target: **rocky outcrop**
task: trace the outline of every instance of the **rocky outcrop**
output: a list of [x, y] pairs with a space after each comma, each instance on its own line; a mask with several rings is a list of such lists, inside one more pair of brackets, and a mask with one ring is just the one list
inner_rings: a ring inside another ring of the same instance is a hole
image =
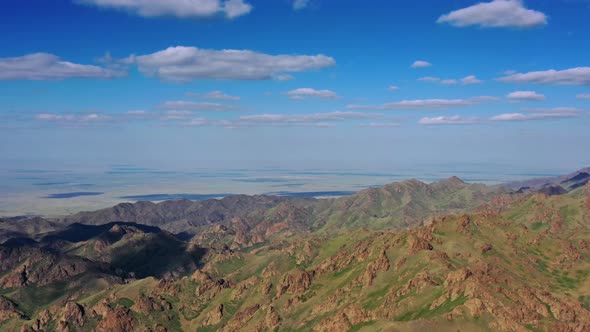
[[277, 287], [277, 297], [279, 297], [286, 293], [293, 294], [300, 294], [305, 292], [311, 285], [315, 272], [313, 271], [309, 272], [307, 271], [296, 271], [288, 274], [283, 277], [281, 282]]
[[64, 308], [63, 308], [61, 316], [57, 324], [57, 332], [63, 332], [74, 331], [78, 329], [83, 327], [85, 322], [85, 309], [80, 304], [73, 302], [67, 302]]
[[4, 296], [0, 296], [0, 323], [13, 318], [18, 319], [28, 319], [24, 313], [17, 309], [17, 305], [12, 301]]
[[390, 262], [384, 249], [377, 259], [373, 262], [368, 265], [364, 273], [361, 277], [361, 283], [365, 286], [371, 286], [379, 271], [385, 272], [390, 269]]
[[224, 308], [223, 304], [220, 304], [207, 313], [206, 317], [203, 323], [206, 326], [219, 324], [223, 318], [224, 314]]
[[244, 325], [250, 321], [254, 315], [258, 312], [260, 308], [260, 304], [256, 304], [234, 314], [230, 321], [219, 331], [226, 332], [230, 332], [237, 331], [243, 329]]
[[418, 237], [414, 235], [410, 235], [408, 239], [408, 254], [411, 255], [415, 254], [423, 250], [433, 250], [433, 247], [434, 248], [432, 244], [426, 240], [420, 237]]
[[119, 306], [114, 309], [109, 310], [99, 323], [96, 329], [96, 332], [124, 332], [133, 331], [137, 323], [135, 319], [129, 310], [120, 306]]

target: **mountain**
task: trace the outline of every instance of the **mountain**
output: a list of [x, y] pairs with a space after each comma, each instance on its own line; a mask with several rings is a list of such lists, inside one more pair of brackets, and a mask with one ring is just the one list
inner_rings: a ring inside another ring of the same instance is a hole
[[[2, 286], [0, 302], [0, 329], [30, 331], [34, 330], [81, 331], [293, 331], [298, 330], [321, 331], [585, 331], [590, 329], [590, 190], [590, 185], [562, 195], [535, 193], [496, 196], [468, 213], [432, 216], [423, 224], [405, 229], [374, 230], [349, 226], [337, 232], [311, 227], [299, 232], [278, 231], [266, 241], [234, 249], [224, 246], [203, 250], [193, 265], [165, 266], [175, 273], [163, 274], [138, 268], [165, 252], [173, 254], [152, 265], [157, 266], [167, 261], [180, 263], [197, 241], [184, 242], [164, 231], [123, 223], [112, 224], [81, 238], [77, 234], [78, 224], [68, 231], [49, 234], [35, 247], [27, 246], [2, 250], [2, 281], [24, 266], [47, 266], [73, 266], [53, 284], [33, 279], [26, 284]], [[437, 198], [450, 195], [445, 203], [456, 201], [456, 193], [466, 189], [458, 180], [452, 179], [429, 190], [412, 180], [404, 186], [415, 186]], [[268, 213], [265, 220], [314, 219], [304, 210], [292, 215], [293, 208], [287, 205]], [[210, 225], [212, 235], [222, 232], [220, 225]], [[130, 249], [134, 254], [117, 265]], [[163, 249], [149, 250], [151, 242]], [[181, 244], [182, 251], [167, 250]], [[237, 226], [247, 222], [234, 220]]]
[[[123, 204], [94, 212], [84, 212], [58, 220], [4, 220], [12, 228], [15, 222], [24, 222], [23, 230], [0, 246], [0, 330], [45, 331], [355, 331], [426, 330], [449, 331], [584, 331], [590, 329], [590, 185], [575, 188], [514, 192], [497, 187], [466, 183], [454, 177], [428, 184], [415, 180], [394, 183], [337, 199], [309, 199], [262, 196], [240, 196], [202, 202], [181, 201]], [[570, 183], [585, 181], [581, 172], [561, 180]], [[40, 221], [37, 234], [32, 221]]]
[[[537, 178], [529, 180], [506, 183], [504, 186], [510, 190], [523, 192], [526, 191], [536, 191], [546, 189], [548, 187], [552, 187], [560, 191], [570, 191], [585, 186], [590, 180], [590, 167], [586, 167], [569, 174], [561, 176]], [[560, 186], [562, 190], [558, 189]]]
[[393, 227], [400, 228], [417, 225], [429, 217], [469, 211], [488, 201], [495, 196], [505, 192], [502, 188], [488, 186], [481, 184], [467, 184], [455, 176], [445, 180], [428, 184], [414, 179], [390, 184], [380, 188], [371, 188], [360, 192], [352, 196], [344, 197], [328, 202], [324, 202], [323, 207], [317, 210], [318, 219], [315, 226], [327, 229], [333, 229], [367, 227], [374, 230], [379, 230]]
[[259, 195], [255, 196], [238, 195], [223, 198], [202, 201], [174, 200], [157, 203], [142, 201], [134, 203], [122, 203], [113, 207], [92, 212], [82, 212], [63, 218], [60, 222], [64, 224], [78, 223], [92, 225], [99, 225], [104, 223], [125, 221], [160, 227], [174, 233], [183, 235], [187, 238], [193, 236], [201, 228], [214, 224], [220, 224], [229, 221], [234, 218], [259, 218], [270, 209], [286, 201], [295, 206], [304, 206], [316, 204], [316, 200], [312, 198], [297, 198]]
[[48, 220], [38, 217], [28, 218], [20, 219], [22, 218], [10, 219], [0, 219], [0, 244], [10, 239], [19, 238], [26, 238], [31, 237], [51, 231], [55, 230], [61, 226], [61, 224], [54, 221]]

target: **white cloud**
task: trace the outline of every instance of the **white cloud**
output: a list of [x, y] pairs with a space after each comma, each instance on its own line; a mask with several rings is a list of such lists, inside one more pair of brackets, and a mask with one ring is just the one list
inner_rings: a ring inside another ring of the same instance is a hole
[[248, 50], [219, 50], [201, 49], [194, 47], [176, 46], [152, 54], [137, 56], [131, 56], [119, 62], [130, 64], [134, 63], [138, 65], [140, 71], [146, 75], [168, 81], [187, 82], [194, 80], [208, 79], [227, 80], [269, 80], [291, 72], [300, 72], [325, 68], [336, 65], [334, 59], [324, 55], [271, 55]]
[[253, 8], [250, 4], [245, 2], [242, 0], [228, 0], [223, 3], [222, 8], [223, 11], [228, 18], [232, 19], [240, 16], [245, 15], [251, 12]]
[[158, 106], [159, 109], [167, 110], [182, 111], [226, 111], [239, 109], [236, 106], [219, 103], [202, 102], [182, 101], [168, 101]]
[[36, 115], [36, 120], [46, 122], [50, 122], [61, 126], [68, 127], [81, 127], [89, 125], [93, 123], [97, 123], [109, 121], [113, 120], [111, 116], [109, 116], [97, 113], [88, 113], [70, 114], [48, 113], [41, 113]]
[[276, 75], [274, 78], [275, 80], [280, 81], [287, 81], [295, 79], [295, 77], [291, 75], [287, 74], [284, 74], [280, 75]]
[[436, 77], [426, 76], [428, 77], [424, 77], [418, 78], [418, 81], [427, 82], [432, 82], [432, 83], [436, 82], [440, 82], [441, 80], [440, 78]]
[[306, 8], [309, 4], [311, 0], [294, 0], [293, 3], [293, 9], [296, 10], [300, 10]]
[[418, 78], [418, 81], [434, 83], [439, 83], [445, 85], [455, 85], [460, 83], [464, 85], [478, 84], [483, 82], [482, 81], [478, 79], [474, 75], [470, 75], [459, 80], [457, 79], [442, 79], [438, 77], [433, 77], [429, 76]]
[[128, 11], [135, 14], [146, 17], [169, 16], [173, 16], [181, 18], [208, 17], [219, 15], [223, 15], [229, 18], [233, 18], [247, 14], [254, 8], [244, 0], [141, 0], [73, 0], [79, 3], [93, 5], [100, 7], [110, 8]]
[[484, 2], [468, 7], [454, 11], [440, 17], [436, 23], [447, 23], [457, 27], [475, 26], [473, 25], [489, 28], [507, 27], [522, 28], [529, 28], [547, 24], [547, 16], [541, 12], [525, 8], [522, 0], [496, 0], [489, 2]]
[[575, 97], [578, 99], [590, 99], [590, 93], [586, 93], [588, 94], [579, 94]]
[[233, 96], [222, 92], [222, 91], [217, 90], [206, 93], [187, 93], [187, 97], [192, 97], [204, 99], [221, 100], [237, 101], [240, 100], [240, 96]]
[[514, 100], [521, 100], [538, 101], [545, 100], [545, 96], [534, 91], [517, 91], [507, 94], [507, 98]]
[[429, 117], [425, 117], [419, 120], [418, 124], [425, 125], [458, 125], [473, 124], [481, 121], [477, 118], [466, 118], [457, 115], [453, 116], [447, 116]]
[[389, 103], [378, 105], [357, 105], [355, 104], [347, 105], [347, 109], [372, 110], [442, 110], [452, 108], [471, 106], [486, 101], [493, 101], [498, 99], [494, 97], [484, 96], [477, 97], [473, 97], [468, 99], [436, 99], [414, 100], [403, 100], [399, 102]]
[[144, 110], [131, 110], [127, 112], [127, 114], [134, 115], [144, 115], [148, 113]]
[[432, 66], [433, 65], [429, 62], [421, 60], [416, 60], [411, 66], [411, 68], [423, 68]]
[[454, 85], [458, 84], [458, 81], [454, 79], [443, 79], [445, 80], [441, 80], [440, 83], [444, 85]]
[[523, 121], [536, 120], [551, 119], [572, 118], [580, 116], [580, 110], [574, 108], [564, 107], [558, 107], [560, 108], [544, 109], [532, 109], [530, 113], [505, 113], [494, 116], [489, 120], [496, 121]]
[[362, 127], [379, 128], [387, 128], [400, 127], [400, 125], [399, 123], [391, 122], [372, 122], [370, 123], [361, 124], [358, 126]]
[[239, 120], [247, 122], [266, 123], [309, 123], [326, 122], [341, 121], [359, 119], [365, 119], [378, 118], [384, 116], [381, 114], [376, 114], [360, 112], [350, 112], [336, 111], [334, 112], [307, 114], [264, 114], [243, 116], [239, 117]]
[[334, 127], [336, 122], [360, 120], [365, 119], [381, 118], [383, 114], [376, 114], [357, 112], [347, 112], [338, 111], [334, 112], [306, 114], [267, 114], [249, 115], [241, 116], [236, 119], [222, 120], [209, 120], [202, 118], [192, 119], [181, 124], [187, 126], [210, 126], [228, 128], [265, 127], [317, 127], [321, 128]]
[[85, 65], [64, 61], [54, 55], [46, 53], [35, 53], [19, 57], [5, 58], [0, 58], [0, 80], [61, 80], [73, 78], [87, 78], [108, 79], [118, 77], [126, 76], [125, 72], [113, 70], [91, 65]]
[[476, 79], [478, 78], [474, 75], [471, 75], [467, 76], [462, 79], [461, 80], [461, 84], [466, 85], [479, 84], [483, 82], [482, 80]]
[[579, 67], [563, 70], [557, 70], [551, 69], [551, 70], [522, 73], [515, 73], [500, 78], [499, 80], [504, 82], [519, 83], [551, 84], [568, 85], [590, 85], [590, 67]]
[[204, 126], [212, 124], [210, 123], [212, 122], [204, 118], [194, 118], [196, 119], [191, 119], [190, 121], [183, 123], [183, 125], [188, 126]]
[[389, 85], [388, 90], [392, 91], [396, 91], [400, 89], [398, 86], [390, 86]]
[[192, 111], [182, 110], [170, 110], [166, 112], [167, 115], [176, 116], [185, 116], [192, 115], [193, 113]]
[[297, 100], [302, 100], [308, 98], [329, 99], [333, 99], [338, 98], [338, 95], [334, 92], [330, 90], [318, 90], [311, 88], [301, 88], [293, 90], [286, 92], [290, 99]]

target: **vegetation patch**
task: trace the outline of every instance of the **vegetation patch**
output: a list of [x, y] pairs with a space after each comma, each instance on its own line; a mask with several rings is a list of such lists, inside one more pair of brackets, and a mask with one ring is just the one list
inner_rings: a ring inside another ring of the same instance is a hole
[[431, 304], [428, 305], [420, 309], [414, 311], [410, 311], [403, 314], [395, 318], [395, 320], [400, 321], [409, 321], [418, 319], [423, 318], [429, 319], [443, 314], [452, 311], [456, 307], [463, 304], [467, 301], [467, 297], [463, 294], [454, 300], [448, 299], [442, 304], [438, 307], [434, 309], [430, 310]]

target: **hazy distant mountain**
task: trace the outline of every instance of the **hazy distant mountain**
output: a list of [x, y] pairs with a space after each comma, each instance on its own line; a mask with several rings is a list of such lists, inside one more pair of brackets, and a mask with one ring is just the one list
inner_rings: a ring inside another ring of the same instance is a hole
[[590, 167], [586, 167], [572, 173], [563, 176], [538, 178], [524, 181], [512, 182], [503, 185], [508, 189], [521, 192], [528, 191], [536, 191], [541, 190], [546, 187], [554, 187], [554, 191], [559, 189], [556, 187], [560, 187], [567, 191], [573, 190], [585, 186], [590, 180]]

